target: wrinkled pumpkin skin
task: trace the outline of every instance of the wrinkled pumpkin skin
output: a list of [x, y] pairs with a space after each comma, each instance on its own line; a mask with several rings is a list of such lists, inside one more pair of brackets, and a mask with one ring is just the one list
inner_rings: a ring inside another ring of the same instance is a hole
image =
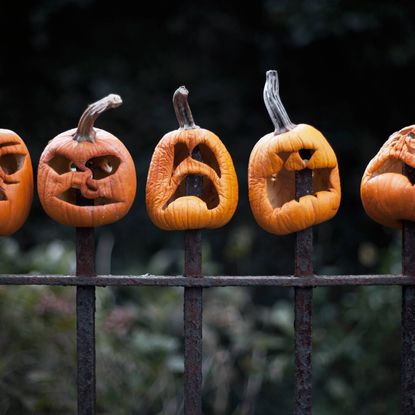
[[[146, 189], [146, 204], [149, 217], [156, 226], [164, 230], [183, 230], [207, 228], [217, 228], [226, 224], [232, 217], [236, 209], [238, 201], [238, 182], [231, 157], [222, 142], [214, 133], [202, 128], [181, 129], [167, 133], [160, 141], [156, 147], [152, 157], [148, 174]], [[201, 197], [193, 196], [186, 196], [186, 179], [187, 175], [198, 175], [203, 176], [203, 189]], [[201, 153], [202, 161], [197, 161], [191, 157], [192, 152], [198, 145]]]
[[392, 134], [384, 144], [376, 155], [369, 163], [362, 178], [360, 192], [361, 190], [361, 199], [366, 213], [375, 221], [385, 226], [393, 228], [401, 228], [403, 220], [415, 221], [415, 188], [408, 178], [402, 172], [404, 163], [415, 169], [415, 125], [411, 125], [400, 130]]
[[[136, 189], [136, 176], [134, 163], [127, 149], [120, 140], [108, 132], [97, 128], [93, 128], [96, 134], [94, 142], [85, 141], [79, 142], [74, 139], [76, 128], [60, 134], [49, 142], [41, 156], [38, 169], [38, 192], [41, 203], [47, 214], [56, 221], [64, 225], [79, 227], [96, 227], [112, 223], [122, 218], [129, 210], [134, 200]], [[90, 200], [91, 206], [81, 206], [77, 204], [75, 193], [78, 189], [83, 197]], [[113, 170], [105, 173], [108, 163]], [[71, 166], [76, 167], [78, 171], [72, 171]]]
[[[330, 219], [337, 213], [341, 198], [340, 178], [336, 156], [330, 145], [321, 133], [313, 127], [305, 124], [300, 124], [291, 130], [279, 134], [271, 133], [266, 135], [260, 139], [253, 149], [249, 161], [248, 174], [249, 199], [253, 214], [257, 222], [264, 230], [277, 235], [284, 235], [297, 232]], [[313, 169], [313, 189], [312, 194], [301, 197], [299, 201], [295, 201], [295, 172], [305, 168]], [[309, 150], [313, 152], [309, 160], [303, 160], [299, 153], [300, 150]]]
[[0, 230], [0, 235], [4, 236], [13, 234], [21, 227], [27, 218], [31, 207], [33, 196], [33, 170], [30, 155], [26, 146], [21, 138], [15, 132], [5, 129], [0, 129]]

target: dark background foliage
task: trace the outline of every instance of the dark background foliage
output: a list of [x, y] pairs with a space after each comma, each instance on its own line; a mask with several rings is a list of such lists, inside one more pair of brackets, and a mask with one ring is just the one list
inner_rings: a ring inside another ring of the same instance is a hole
[[[190, 101], [196, 123], [219, 134], [233, 158], [239, 179], [240, 199], [236, 214], [226, 228], [204, 232], [205, 273], [234, 275], [287, 274], [293, 271], [293, 237], [275, 237], [259, 229], [251, 214], [247, 197], [247, 165], [250, 152], [257, 140], [273, 129], [261, 99], [266, 69], [279, 70], [282, 99], [293, 122], [313, 124], [328, 138], [339, 159], [343, 201], [335, 219], [316, 228], [315, 270], [319, 273], [374, 273], [399, 271], [399, 232], [380, 227], [365, 215], [359, 197], [359, 181], [368, 162], [391, 133], [413, 122], [413, 77], [415, 66], [415, 4], [410, 2], [321, 0], [236, 2], [188, 1], [141, 2], [78, 0], [43, 0], [35, 2], [8, 2], [1, 5], [0, 127], [14, 130], [28, 143], [35, 169], [43, 148], [56, 134], [74, 127], [87, 104], [113, 91], [122, 95], [125, 105], [102, 116], [96, 125], [112, 132], [124, 142], [135, 160], [138, 180], [137, 198], [129, 214], [121, 222], [96, 230], [104, 259], [113, 246], [111, 273], [181, 273], [182, 234], [163, 232], [154, 227], [146, 215], [144, 199], [146, 175], [154, 146], [165, 133], [178, 127], [170, 100], [175, 89], [183, 83], [190, 91]], [[399, 327], [399, 296], [396, 290], [384, 289], [320, 290], [315, 299], [315, 340], [319, 345], [315, 365], [317, 413], [396, 413], [398, 347], [395, 340]], [[238, 346], [229, 367], [236, 368], [235, 383], [225, 403], [206, 405], [206, 413], [265, 414], [280, 404], [281, 413], [289, 413], [291, 385], [283, 375], [260, 380], [248, 376], [252, 362], [265, 369], [268, 356], [285, 356], [290, 363], [290, 334], [284, 337], [277, 317], [279, 334], [284, 341], [277, 346]], [[45, 246], [69, 249], [75, 232], [53, 222], [45, 215], [36, 196], [30, 217], [11, 243], [22, 260], [10, 260], [9, 244], [3, 249], [2, 272], [45, 270], [50, 264], [40, 263]], [[276, 333], [268, 318], [274, 306], [280, 314], [292, 296], [286, 289], [244, 290], [245, 300], [228, 300], [251, 322], [245, 334], [261, 339], [264, 332]], [[122, 306], [144, 302], [151, 290], [140, 293], [115, 289], [113, 302]], [[211, 322], [217, 347], [227, 351], [238, 336], [220, 335], [214, 317]], [[124, 413], [164, 413], [150, 402], [148, 407], [132, 407]], [[246, 385], [258, 385], [247, 402], [237, 406]], [[99, 270], [109, 273], [109, 264], [103, 260]], [[230, 326], [237, 327], [241, 320], [235, 319]], [[50, 413], [44, 408], [31, 413]], [[23, 367], [17, 373], [27, 377]], [[275, 403], [276, 384], [280, 389]]]

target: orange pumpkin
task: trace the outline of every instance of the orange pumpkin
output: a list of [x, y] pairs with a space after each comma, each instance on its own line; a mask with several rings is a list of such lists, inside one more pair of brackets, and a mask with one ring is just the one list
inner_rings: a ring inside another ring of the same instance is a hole
[[129, 210], [134, 200], [136, 189], [136, 175], [133, 161], [127, 149], [120, 140], [108, 132], [94, 127], [94, 123], [100, 114], [106, 110], [121, 105], [121, 98], [117, 95], [112, 94], [88, 106], [81, 118], [77, 128], [63, 132], [50, 141], [41, 155], [38, 171], [38, 191], [41, 204], [48, 215], [61, 224], [79, 227], [96, 227], [114, 222], [122, 218]]
[[33, 197], [33, 173], [31, 159], [27, 148], [24, 142], [17, 134], [12, 131], [4, 129], [0, 129], [0, 235], [4, 236], [12, 234], [18, 230], [24, 223], [29, 213]]
[[[236, 174], [231, 157], [220, 139], [213, 133], [195, 125], [187, 99], [188, 93], [185, 87], [180, 87], [173, 96], [173, 103], [180, 128], [165, 135], [157, 145], [153, 154], [148, 174], [146, 189], [146, 204], [148, 213], [153, 223], [160, 228], [166, 230], [179, 230], [221, 227], [229, 221], [236, 210], [238, 199], [238, 186]], [[195, 177], [201, 180], [201, 194], [192, 194], [192, 189], [186, 189], [186, 177]]]
[[[249, 159], [248, 174], [248, 185], [250, 206], [257, 223], [265, 230], [273, 234], [282, 235], [300, 231], [330, 219], [335, 215], [339, 207], [341, 195], [338, 165], [336, 155], [323, 135], [315, 128], [306, 124], [295, 125], [290, 120], [279, 97], [278, 75], [276, 71], [268, 71], [264, 91], [264, 100], [268, 111], [275, 127], [275, 131], [266, 135], [259, 140], [253, 149]], [[312, 169], [312, 193], [295, 200], [295, 172], [305, 169]]]
[[361, 199], [366, 213], [374, 220], [379, 223], [388, 227], [397, 228], [401, 227], [403, 220], [415, 221], [415, 188], [409, 179], [402, 173], [403, 167], [405, 164], [413, 168], [415, 167], [415, 125], [411, 125], [400, 130], [392, 134], [384, 144], [376, 155], [369, 163], [363, 175], [361, 183]]

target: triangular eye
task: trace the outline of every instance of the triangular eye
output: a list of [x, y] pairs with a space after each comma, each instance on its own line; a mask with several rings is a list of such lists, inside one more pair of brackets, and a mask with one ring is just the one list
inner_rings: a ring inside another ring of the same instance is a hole
[[105, 155], [107, 156], [102, 156], [91, 159], [87, 161], [86, 166], [88, 168], [92, 171], [93, 179], [98, 180], [102, 179], [114, 174], [117, 170], [120, 164], [121, 164], [121, 160], [117, 157], [112, 155]]
[[4, 155], [0, 157], [0, 165], [5, 174], [10, 175], [14, 174], [15, 173], [20, 170], [23, 166], [25, 158], [25, 156], [26, 155], [9, 153]]
[[219, 178], [221, 177], [221, 170], [218, 162], [215, 155], [211, 149], [206, 145], [205, 144], [201, 144], [198, 146], [202, 157], [202, 161], [213, 169], [216, 173]]
[[177, 142], [174, 146], [174, 153], [173, 170], [177, 168], [178, 165], [188, 157], [189, 157], [189, 150], [186, 144], [182, 142]]
[[67, 173], [71, 171], [71, 161], [65, 157], [61, 155], [57, 154], [50, 160], [49, 160], [48, 164], [54, 171], [60, 175]]
[[306, 161], [310, 160], [315, 151], [313, 150], [302, 148], [304, 149], [299, 150], [300, 158], [301, 156], [302, 160]]

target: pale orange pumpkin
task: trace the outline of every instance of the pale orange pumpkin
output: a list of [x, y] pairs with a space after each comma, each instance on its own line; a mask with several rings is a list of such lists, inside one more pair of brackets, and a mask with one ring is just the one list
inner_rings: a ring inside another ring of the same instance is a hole
[[18, 230], [26, 220], [29, 213], [33, 197], [33, 170], [30, 155], [24, 142], [17, 134], [12, 131], [4, 129], [0, 129], [0, 235], [4, 236], [12, 234]]
[[374, 220], [379, 223], [388, 227], [397, 228], [401, 228], [403, 220], [415, 221], [415, 188], [409, 179], [403, 173], [403, 168], [405, 164], [412, 168], [415, 168], [415, 125], [411, 125], [403, 128], [390, 136], [373, 159], [369, 163], [363, 175], [360, 189], [363, 206], [367, 214]]
[[76, 129], [71, 129], [60, 134], [50, 141], [44, 150], [41, 156], [38, 169], [38, 192], [41, 203], [48, 215], [61, 224], [79, 227], [96, 227], [114, 222], [122, 218], [129, 210], [134, 200], [136, 189], [136, 176], [134, 163], [128, 151], [121, 141], [109, 132], [94, 127], [94, 123], [100, 114], [106, 110], [121, 105], [121, 98], [117, 95], [111, 94], [88, 107], [83, 114]]
[[[300, 231], [330, 219], [336, 214], [340, 204], [341, 195], [338, 165], [335, 153], [321, 132], [309, 125], [303, 124], [296, 125], [291, 122], [279, 97], [279, 89], [277, 71], [268, 71], [264, 91], [264, 98], [266, 106], [275, 127], [275, 131], [266, 135], [259, 140], [251, 152], [248, 169], [248, 185], [250, 206], [257, 223], [265, 230], [273, 234], [282, 235]], [[295, 172], [307, 169], [312, 170], [312, 191], [310, 195], [303, 196], [296, 200], [295, 195]]]
[[[235, 212], [238, 200], [238, 186], [236, 174], [231, 157], [221, 140], [213, 133], [195, 125], [187, 100], [188, 92], [185, 87], [181, 87], [174, 93], [173, 102], [180, 128], [165, 135], [157, 145], [153, 154], [149, 169], [146, 187], [146, 201], [147, 211], [153, 223], [160, 228], [166, 230], [182, 230], [221, 227], [229, 221]], [[199, 178], [201, 182], [201, 194], [196, 194], [185, 184], [188, 176]]]

